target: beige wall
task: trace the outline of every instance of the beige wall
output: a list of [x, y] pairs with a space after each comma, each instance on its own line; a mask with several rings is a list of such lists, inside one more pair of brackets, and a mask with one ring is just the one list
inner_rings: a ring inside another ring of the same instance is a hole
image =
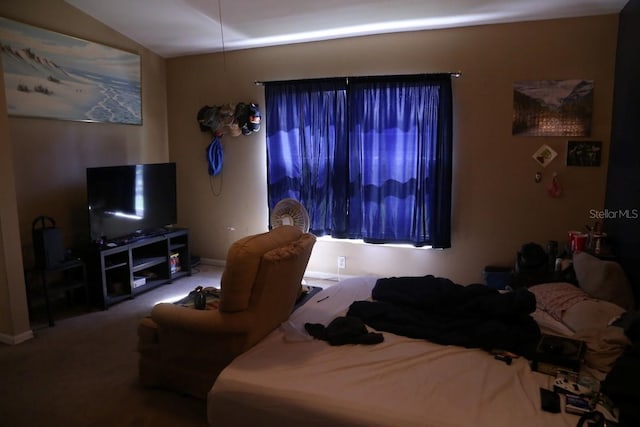
[[[12, 336], [20, 335], [26, 326], [23, 320], [26, 307], [22, 274], [22, 262], [17, 262], [12, 254], [21, 247], [26, 267], [32, 263], [31, 220], [38, 215], [51, 215], [63, 231], [65, 243], [68, 247], [86, 242], [88, 232], [86, 222], [85, 167], [129, 163], [169, 161], [167, 121], [166, 78], [165, 63], [163, 59], [60, 0], [24, 0], [19, 2], [0, 2], [0, 16], [136, 53], [141, 54], [141, 63], [143, 126], [74, 122], [15, 117], [7, 117], [3, 91], [2, 130], [0, 137], [1, 153], [9, 155], [12, 160], [15, 189], [7, 188], [2, 195], [16, 194], [8, 203], [7, 208], [17, 210], [17, 222], [11, 222], [4, 215], [0, 216], [0, 230], [12, 232], [2, 237], [6, 243], [10, 236], [11, 249], [4, 247], [4, 263], [0, 263], [0, 332]], [[17, 294], [23, 294], [18, 300], [9, 297]], [[9, 185], [3, 179], [2, 188]], [[19, 317], [20, 325], [14, 320]], [[11, 311], [4, 311], [7, 305]]]
[[[545, 244], [549, 239], [563, 240], [568, 229], [580, 228], [590, 222], [589, 210], [603, 207], [609, 142], [617, 28], [617, 15], [384, 35], [178, 58], [168, 61], [169, 142], [172, 159], [179, 163], [179, 221], [192, 229], [193, 252], [205, 258], [223, 259], [230, 243], [244, 235], [267, 229], [265, 131], [235, 138], [224, 136], [224, 165], [221, 177], [208, 178], [204, 153], [210, 135], [199, 132], [195, 113], [204, 105], [254, 101], [264, 105], [264, 90], [252, 82], [329, 76], [397, 74], [462, 70], [463, 76], [453, 82], [455, 110], [453, 226], [452, 249], [427, 250], [322, 242], [316, 244], [308, 270], [336, 275], [336, 256], [346, 255], [345, 275], [396, 275], [437, 274], [464, 283], [480, 281], [483, 267], [489, 264], [512, 264], [516, 250], [529, 240]], [[592, 140], [604, 141], [603, 166], [595, 168], [565, 167], [566, 140], [577, 138], [511, 136], [513, 81], [542, 79], [593, 79], [595, 83]], [[544, 171], [542, 183], [533, 183], [538, 167], [531, 156], [543, 144], [548, 144], [560, 154]], [[556, 171], [565, 190], [561, 198], [550, 198], [545, 189]]]
[[[22, 256], [19, 237], [14, 177], [11, 146], [9, 142], [8, 123], [6, 115], [0, 113], [0, 342], [17, 343], [33, 337], [29, 327], [28, 313], [26, 309], [23, 273], [22, 268]], [[6, 107], [4, 87], [4, 82], [0, 79], [0, 111], [4, 111]]]
[[[32, 218], [45, 213], [54, 217], [63, 229], [68, 246], [86, 238], [84, 171], [87, 166], [172, 160], [178, 163], [179, 223], [192, 229], [193, 252], [208, 259], [223, 259], [229, 244], [240, 237], [267, 229], [265, 130], [246, 137], [224, 138], [225, 161], [222, 176], [211, 179], [207, 175], [204, 151], [210, 139], [199, 131], [195, 117], [200, 106], [249, 101], [264, 104], [263, 88], [253, 85], [254, 80], [276, 80], [326, 76], [396, 74], [462, 70], [464, 76], [454, 82], [455, 126], [453, 248], [440, 251], [318, 242], [308, 270], [336, 274], [336, 255], [347, 256], [345, 275], [372, 274], [384, 275], [433, 274], [446, 276], [463, 283], [479, 280], [484, 264], [512, 262], [514, 251], [525, 241], [563, 240], [566, 230], [582, 226], [589, 221], [588, 210], [603, 207], [610, 130], [617, 16], [609, 16], [385, 35], [205, 55], [164, 60], [60, 0], [27, 0], [0, 3], [1, 16], [142, 54], [143, 126], [133, 126], [0, 117], [0, 155], [12, 158], [0, 188], [3, 195], [0, 213], [0, 334], [15, 337], [25, 333], [25, 304], [20, 261], [16, 251], [20, 247], [28, 266], [31, 257], [30, 228]], [[511, 136], [512, 83], [517, 80], [558, 79], [583, 78], [595, 80], [594, 126], [591, 139], [604, 141], [603, 166], [596, 168], [565, 168], [566, 138], [532, 138]], [[542, 184], [534, 184], [533, 177], [538, 168], [530, 155], [545, 142], [561, 154], [547, 169]], [[557, 171], [566, 191], [559, 200], [547, 197], [545, 189], [553, 171]]]

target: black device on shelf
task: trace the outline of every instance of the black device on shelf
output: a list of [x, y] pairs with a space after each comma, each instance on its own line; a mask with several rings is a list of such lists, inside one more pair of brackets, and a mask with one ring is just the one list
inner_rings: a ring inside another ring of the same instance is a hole
[[177, 223], [176, 186], [176, 163], [154, 163], [87, 168], [86, 173], [87, 194], [90, 236], [92, 242], [102, 245], [113, 242], [120, 244], [129, 243], [137, 239], [158, 234], [166, 227]]

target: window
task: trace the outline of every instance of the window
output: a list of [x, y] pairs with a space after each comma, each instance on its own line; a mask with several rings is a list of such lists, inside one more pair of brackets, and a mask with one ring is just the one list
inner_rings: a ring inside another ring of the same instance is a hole
[[299, 200], [309, 211], [311, 232], [319, 236], [329, 235], [335, 238], [359, 239], [373, 243], [409, 243], [415, 246], [450, 247], [452, 128], [451, 75], [431, 75], [309, 80], [265, 83], [268, 175], [268, 196], [270, 210], [281, 199], [290, 197]]

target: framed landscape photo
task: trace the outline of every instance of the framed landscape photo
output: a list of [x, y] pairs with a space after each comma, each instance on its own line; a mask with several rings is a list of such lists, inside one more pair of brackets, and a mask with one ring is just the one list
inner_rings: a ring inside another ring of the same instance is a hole
[[142, 125], [140, 66], [139, 55], [0, 17], [0, 40], [2, 51], [3, 70], [8, 114], [14, 116], [45, 118], [76, 121]]
[[594, 80], [575, 79], [573, 80], [548, 80], [515, 82], [513, 86], [513, 97], [514, 107], [512, 127], [512, 134], [524, 136], [589, 136], [591, 131]]
[[578, 166], [595, 167], [600, 166], [602, 145], [600, 141], [568, 141], [567, 148], [567, 166]]

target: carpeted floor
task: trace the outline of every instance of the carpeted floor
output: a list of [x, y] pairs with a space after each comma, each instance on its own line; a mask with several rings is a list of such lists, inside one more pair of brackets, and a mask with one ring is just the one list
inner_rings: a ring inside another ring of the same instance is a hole
[[31, 426], [206, 426], [205, 402], [167, 391], [143, 389], [137, 382], [137, 365], [138, 361], [136, 328], [139, 320], [148, 313], [156, 302], [184, 295], [199, 285], [219, 285], [221, 268], [204, 266], [195, 274], [111, 307], [107, 310], [88, 313], [81, 311], [58, 313], [55, 326], [49, 329], [37, 314], [33, 326], [35, 338], [15, 346], [0, 345], [0, 426]]
[[33, 330], [36, 338], [14, 346], [0, 344], [0, 426], [15, 427], [29, 426], [66, 427], [135, 427], [142, 426], [167, 427], [182, 426], [187, 427], [206, 426], [206, 407], [203, 401], [168, 391], [142, 388], [137, 381], [137, 323], [159, 302], [179, 299], [198, 286], [219, 286], [222, 268], [202, 265], [193, 275], [163, 286], [111, 307], [106, 311], [98, 310], [87, 313], [81, 309], [57, 314], [55, 327], [48, 327], [44, 317], [34, 317]]
[[113, 306], [104, 311], [98, 310], [88, 313], [80, 309], [56, 314], [56, 326], [49, 328], [43, 317], [36, 314], [32, 326], [36, 338], [14, 346], [0, 345], [0, 426], [66, 426], [206, 426], [206, 411], [205, 402], [168, 391], [144, 389], [137, 383], [137, 324], [157, 302], [183, 296], [199, 285], [210, 286], [219, 285], [221, 268], [202, 266], [200, 270], [190, 277], [184, 278]]

